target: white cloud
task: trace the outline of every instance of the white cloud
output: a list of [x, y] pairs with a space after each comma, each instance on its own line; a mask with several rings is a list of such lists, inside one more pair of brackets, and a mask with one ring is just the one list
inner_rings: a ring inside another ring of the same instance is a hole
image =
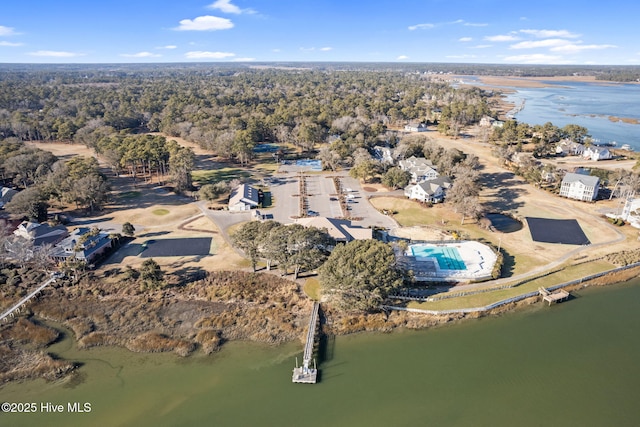
[[495, 42], [500, 42], [515, 41], [520, 39], [512, 34], [505, 34], [507, 35], [502, 35], [488, 36], [484, 37], [484, 40]]
[[580, 37], [580, 35], [572, 33], [566, 30], [542, 30], [524, 29], [519, 31], [522, 33], [529, 34], [534, 36], [538, 38], [576, 38]]
[[510, 46], [510, 49], [523, 49], [546, 48], [551, 48], [566, 45], [571, 43], [569, 40], [557, 39], [549, 39], [533, 41], [523, 41]]
[[137, 58], [159, 57], [163, 56], [162, 55], [144, 51], [143, 52], [139, 52], [134, 54], [121, 54], [120, 56], [124, 57]]
[[175, 45], [167, 45], [163, 46], [160, 46], [155, 49], [167, 49], [172, 50], [170, 49], [175, 49], [178, 47]]
[[507, 62], [512, 63], [537, 64], [555, 64], [566, 63], [568, 62], [562, 58], [564, 57], [557, 55], [535, 54], [528, 55], [520, 55], [504, 57], [503, 59]]
[[300, 50], [304, 52], [310, 52], [315, 50], [315, 47], [311, 47], [307, 48], [303, 47], [300, 47]]
[[414, 30], [423, 29], [431, 29], [435, 27], [435, 24], [429, 23], [423, 23], [425, 24], [420, 24], [409, 26], [408, 29], [412, 31]]
[[210, 31], [223, 30], [233, 28], [234, 25], [232, 21], [226, 18], [217, 17], [215, 16], [206, 15], [198, 17], [194, 19], [184, 19], [179, 22], [179, 26], [174, 28], [174, 30], [181, 31]]
[[21, 46], [24, 44], [22, 43], [14, 43], [6, 41], [0, 41], [0, 46], [12, 47], [16, 47]]
[[229, 58], [235, 56], [235, 53], [226, 52], [222, 52], [200, 51], [190, 51], [185, 54], [185, 57], [189, 59], [220, 59]]
[[30, 52], [27, 54], [31, 56], [46, 57], [72, 57], [83, 56], [86, 54], [80, 53], [61, 51], [39, 50], [40, 51]]
[[281, 49], [277, 48], [273, 48], [275, 49], [272, 49], [272, 52], [278, 53], [281, 52]]
[[473, 40], [473, 38], [471, 37], [463, 37], [458, 40], [460, 42], [469, 42]]
[[426, 23], [414, 25], [408, 27], [409, 30], [427, 29], [431, 29], [437, 26], [450, 25], [457, 25], [457, 24], [465, 26], [478, 27], [483, 27], [489, 25], [485, 23], [474, 23], [468, 22], [462, 19], [457, 19], [459, 20], [454, 21], [439, 23], [433, 24], [435, 23]]
[[14, 29], [15, 28], [3, 26], [0, 25], [0, 36], [10, 36], [19, 34], [15, 32]]
[[230, 0], [218, 0], [206, 7], [213, 9], [217, 9], [225, 13], [240, 14], [242, 11], [238, 6], [231, 4]]
[[472, 48], [479, 49], [484, 49], [493, 47], [493, 45], [487, 44], [480, 44], [482, 45], [477, 45]]
[[231, 0], [218, 0], [206, 7], [208, 8], [219, 10], [224, 13], [235, 14], [241, 14], [245, 13], [248, 14], [252, 14], [257, 13], [252, 9], [242, 9], [235, 5], [231, 3]]
[[549, 49], [554, 52], [567, 53], [578, 53], [585, 50], [597, 50], [615, 48], [618, 46], [606, 44], [594, 45], [593, 43], [592, 45], [574, 44], [566, 44]]
[[330, 47], [324, 47], [320, 48], [320, 51], [330, 51], [334, 48]]
[[489, 25], [486, 23], [476, 23], [465, 22], [461, 23], [465, 26], [478, 27], [484, 27]]
[[401, 55], [397, 57], [396, 60], [406, 60], [410, 58], [406, 55]]

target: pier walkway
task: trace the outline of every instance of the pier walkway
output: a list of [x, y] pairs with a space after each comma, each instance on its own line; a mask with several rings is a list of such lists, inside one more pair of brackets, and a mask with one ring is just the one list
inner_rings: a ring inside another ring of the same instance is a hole
[[55, 281], [54, 276], [41, 285], [35, 290], [33, 291], [7, 310], [0, 315], [0, 320], [5, 320], [8, 316], [13, 315], [14, 312], [18, 310], [31, 299], [37, 295], [40, 292], [47, 286]]
[[313, 356], [313, 351], [315, 342], [316, 328], [318, 323], [319, 303], [315, 301], [313, 308], [308, 328], [303, 357], [303, 366], [301, 367], [296, 366], [293, 371], [292, 381], [295, 383], [316, 383], [317, 379], [317, 368], [310, 368], [310, 364]]

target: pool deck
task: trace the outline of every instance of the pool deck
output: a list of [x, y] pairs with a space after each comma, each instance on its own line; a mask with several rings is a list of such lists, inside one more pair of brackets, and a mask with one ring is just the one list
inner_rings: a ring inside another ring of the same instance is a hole
[[[475, 241], [457, 241], [453, 242], [435, 242], [415, 243], [409, 246], [405, 254], [401, 256], [401, 262], [413, 271], [417, 281], [460, 281], [483, 280], [490, 278], [497, 258], [496, 254], [487, 246]], [[443, 257], [431, 256], [422, 257], [419, 250], [414, 250], [422, 247], [437, 248]], [[455, 261], [460, 262], [465, 268], [456, 268]], [[441, 260], [446, 266], [455, 268], [442, 268]], [[446, 256], [450, 260], [445, 260]]]

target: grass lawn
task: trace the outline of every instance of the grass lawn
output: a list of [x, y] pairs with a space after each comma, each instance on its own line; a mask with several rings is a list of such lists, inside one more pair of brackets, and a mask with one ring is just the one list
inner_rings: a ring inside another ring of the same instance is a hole
[[230, 167], [224, 167], [224, 168], [208, 170], [197, 170], [192, 172], [192, 178], [194, 182], [201, 185], [219, 182], [220, 181], [229, 181], [235, 179], [241, 179], [249, 177], [250, 173], [246, 170], [240, 168]]
[[538, 278], [517, 287], [476, 294], [467, 296], [458, 297], [432, 302], [419, 302], [413, 301], [408, 304], [408, 307], [430, 310], [445, 310], [465, 308], [483, 307], [492, 303], [537, 290], [540, 287], [548, 287], [614, 268], [612, 264], [605, 261], [597, 261], [578, 265], [569, 266], [561, 270], [543, 277]]
[[117, 196], [123, 199], [131, 199], [141, 197], [142, 193], [139, 191], [128, 191], [120, 193]]
[[167, 215], [171, 212], [167, 209], [161, 208], [151, 211], [155, 215], [162, 216]]

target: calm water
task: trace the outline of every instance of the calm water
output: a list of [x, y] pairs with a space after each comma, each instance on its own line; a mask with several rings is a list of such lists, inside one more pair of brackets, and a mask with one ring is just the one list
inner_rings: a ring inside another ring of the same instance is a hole
[[276, 348], [247, 344], [228, 345], [217, 356], [178, 359], [170, 355], [139, 355], [116, 349], [76, 350], [65, 340], [53, 349], [63, 356], [84, 362], [82, 381], [71, 385], [34, 382], [7, 385], [0, 389], [0, 402], [91, 402], [91, 414], [0, 414], [0, 426], [301, 426], [637, 426], [640, 419], [640, 310], [636, 309], [640, 298], [640, 281], [610, 288], [581, 291], [575, 300], [549, 308], [541, 304], [521, 312], [424, 331], [387, 334], [363, 334], [340, 338], [327, 348], [329, 360], [322, 364], [322, 383], [314, 385], [291, 384], [290, 377], [295, 355], [301, 356], [302, 344], [290, 344]]
[[616, 84], [608, 85], [577, 82], [556, 82], [552, 87], [540, 88], [512, 88], [517, 91], [506, 98], [518, 106], [525, 100], [525, 108], [514, 116], [518, 121], [532, 125], [550, 122], [559, 127], [569, 124], [575, 124], [586, 127], [591, 135], [602, 143], [616, 141], [618, 145], [629, 144], [635, 151], [640, 151], [640, 125], [609, 121], [609, 116], [625, 118], [640, 119], [640, 85], [634, 84]]

